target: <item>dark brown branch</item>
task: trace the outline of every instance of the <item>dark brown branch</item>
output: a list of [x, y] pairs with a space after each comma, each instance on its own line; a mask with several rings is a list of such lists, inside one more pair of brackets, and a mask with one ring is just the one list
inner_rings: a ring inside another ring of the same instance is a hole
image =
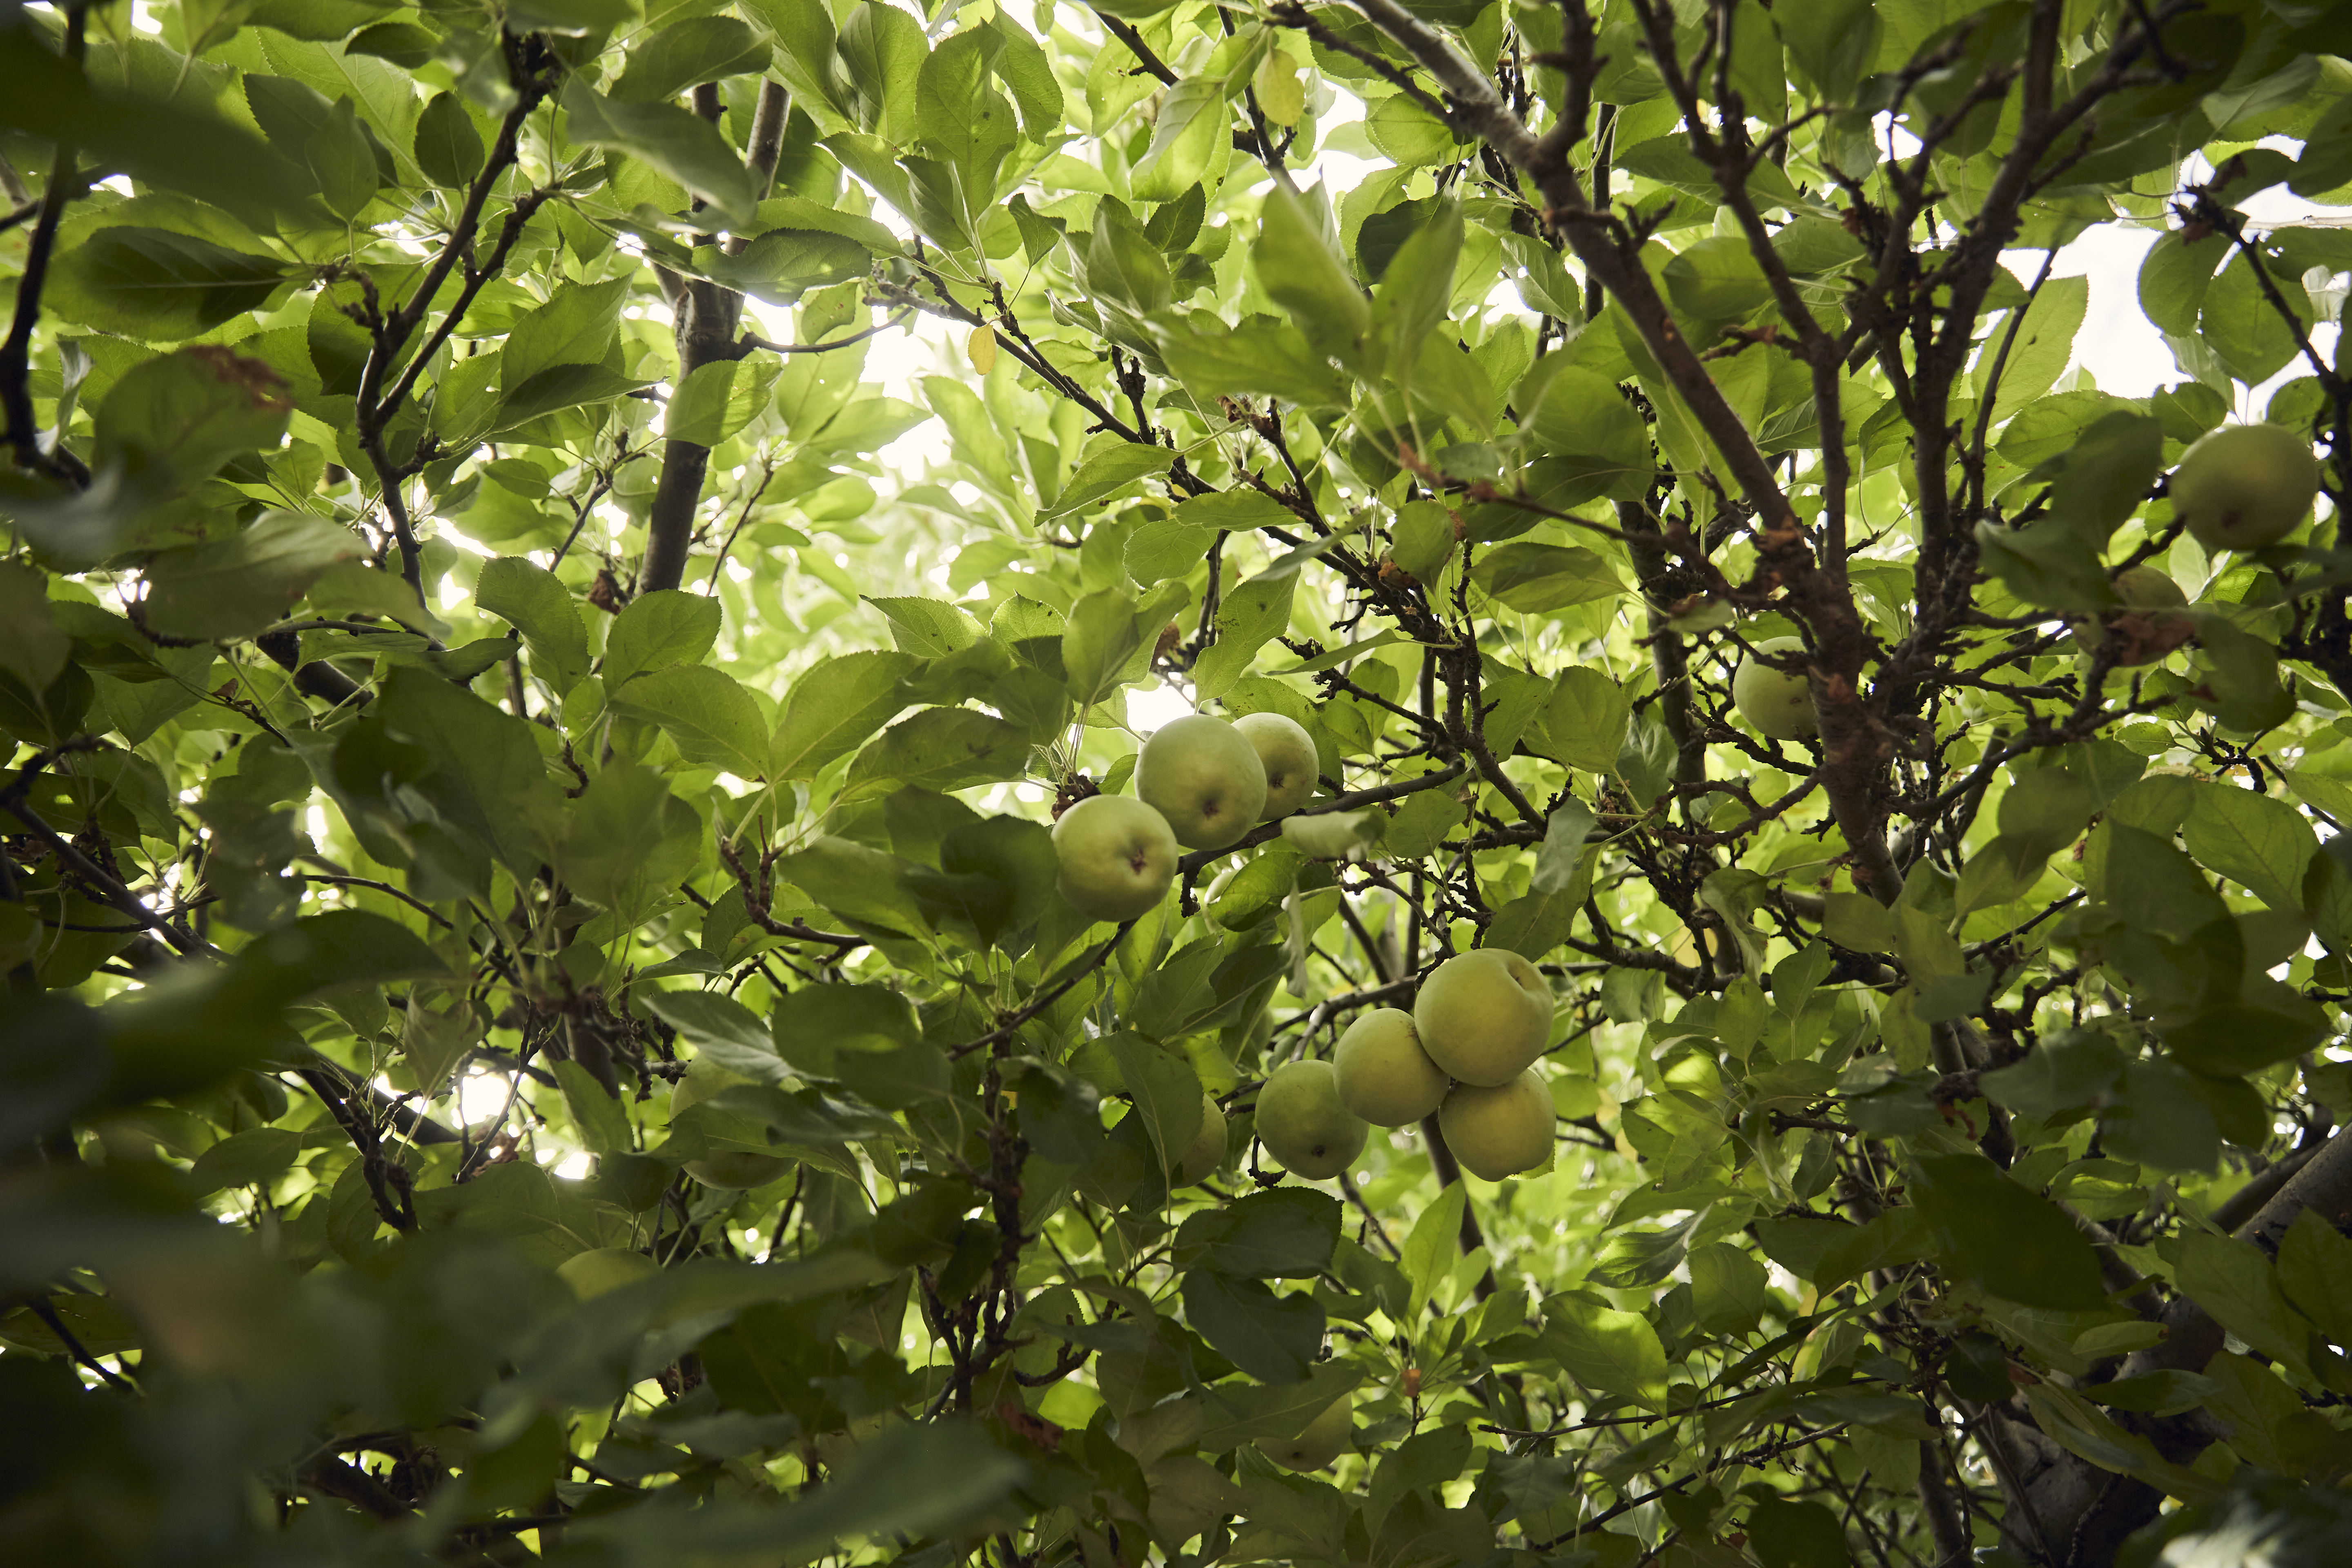
[[[58, 142], [17, 283], [9, 333], [0, 347], [0, 416], [6, 420], [5, 437], [18, 465], [81, 488], [89, 483], [88, 469], [61, 446], [55, 454], [41, 451], [30, 391], [30, 347], [47, 270], [65, 206], [86, 188], [77, 168], [77, 150], [70, 142]], [[85, 32], [88, 3], [66, 5], [66, 58], [78, 77], [86, 50]], [[22, 195], [16, 199], [21, 216]]]

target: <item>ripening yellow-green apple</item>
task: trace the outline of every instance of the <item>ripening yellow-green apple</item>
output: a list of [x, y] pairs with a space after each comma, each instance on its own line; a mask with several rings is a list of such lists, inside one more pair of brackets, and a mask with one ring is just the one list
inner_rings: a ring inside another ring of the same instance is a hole
[[[686, 1163], [687, 1173], [709, 1186], [748, 1190], [767, 1184], [782, 1174], [792, 1164], [788, 1158], [740, 1151], [720, 1151]], [[669, 1114], [674, 1121], [689, 1107], [746, 1079], [700, 1060], [693, 1064], [673, 1089]]]
[[1141, 746], [1133, 775], [1137, 796], [1164, 816], [1178, 842], [1190, 849], [1214, 850], [1234, 843], [1260, 820], [1266, 796], [1265, 771], [1255, 747], [1233, 724], [1213, 715], [1194, 714], [1177, 719], [1153, 732]]
[[[2118, 665], [2138, 665], [2155, 661], [2187, 638], [2189, 617], [2167, 616], [2163, 612], [2187, 606], [2186, 594], [2169, 574], [2145, 562], [2117, 574], [2112, 581], [2126, 612], [2139, 612], [2155, 637], [2118, 637]], [[2084, 653], [2095, 652], [2111, 634], [2100, 620], [2079, 616], [2072, 622], [2074, 643]]]
[[558, 1267], [559, 1276], [584, 1300], [660, 1272], [658, 1264], [646, 1254], [625, 1248], [597, 1248], [576, 1254]]
[[1308, 1179], [1320, 1180], [1340, 1175], [1362, 1151], [1367, 1136], [1366, 1124], [1347, 1109], [1339, 1097], [1334, 1071], [1329, 1061], [1307, 1059], [1289, 1062], [1275, 1070], [1259, 1091], [1255, 1110], [1256, 1131], [1269, 1154], [1287, 1171]]
[[1423, 1049], [1412, 1014], [1399, 1008], [1378, 1008], [1362, 1013], [1339, 1037], [1332, 1058], [1339, 1100], [1349, 1111], [1372, 1124], [1392, 1128], [1412, 1124], [1436, 1110], [1447, 1093], [1448, 1079]]
[[1253, 745], [1260, 760], [1267, 784], [1261, 816], [1269, 821], [1294, 813], [1312, 796], [1320, 768], [1312, 737], [1296, 721], [1274, 712], [1257, 712], [1236, 719], [1232, 726]]
[[1212, 1174], [1223, 1164], [1228, 1147], [1227, 1117], [1214, 1097], [1203, 1091], [1202, 1122], [1197, 1135], [1177, 1159], [1171, 1184], [1181, 1186], [1198, 1184]]
[[1549, 986], [1535, 965], [1521, 954], [1503, 949], [1481, 947], [1441, 963], [1422, 984], [1411, 1014], [1422, 1047], [1440, 1070], [1464, 1083], [1489, 1087], [1507, 1084], [1541, 1055], [1549, 1040], [1554, 1005]]
[[1283, 1468], [1303, 1471], [1325, 1468], [1349, 1447], [1353, 1423], [1350, 1399], [1343, 1396], [1317, 1416], [1297, 1436], [1286, 1440], [1257, 1439], [1256, 1445], [1265, 1457]]
[[2320, 479], [2319, 466], [2307, 438], [2276, 424], [2226, 426], [2209, 434], [2189, 447], [2169, 479], [2169, 497], [2190, 534], [2208, 550], [2246, 550], [2273, 543], [2285, 536], [2312, 510]]
[[[1737, 712], [1760, 733], [1773, 740], [1797, 740], [1813, 737], [1818, 731], [1818, 721], [1806, 676], [1774, 669], [1751, 657], [1742, 660], [1733, 679], [1733, 696]], [[1805, 646], [1799, 637], [1780, 637], [1756, 644], [1756, 651], [1764, 654], [1802, 654]]]
[[1532, 1068], [1500, 1087], [1455, 1086], [1439, 1112], [1441, 1131], [1462, 1167], [1485, 1179], [1497, 1181], [1540, 1167], [1552, 1157], [1556, 1111], [1547, 1084]]
[[1066, 900], [1082, 912], [1097, 920], [1128, 921], [1148, 912], [1161, 900], [1174, 879], [1179, 855], [1177, 841], [1166, 818], [1150, 805], [1131, 796], [1097, 795], [1082, 799], [1066, 810], [1054, 826], [1052, 839], [1057, 857], [1059, 889]]

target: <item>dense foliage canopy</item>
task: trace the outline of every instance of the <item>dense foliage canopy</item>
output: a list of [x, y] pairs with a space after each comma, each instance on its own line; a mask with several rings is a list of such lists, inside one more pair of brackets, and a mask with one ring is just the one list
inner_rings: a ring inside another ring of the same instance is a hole
[[[2330, 346], [2352, 230], [2250, 219], [2244, 204], [2352, 189], [2352, 12], [2325, 0], [1105, 0], [1101, 5], [798, 0], [0, 0], [0, 261], [15, 294], [0, 362], [0, 1555], [22, 1563], [1175, 1564], [2087, 1564], [2352, 1559], [2352, 629], [2336, 518], [2352, 493], [2352, 370]], [[1259, 1088], [1473, 949], [1532, 960], [1554, 1154], [1527, 1171], [1458, 1107], [1370, 1136], [1337, 1180], [1286, 1175], [1256, 1138]], [[1286, 717], [1313, 744], [1314, 797], [1228, 847], [1192, 849], [1133, 920], [1080, 913], [1051, 826], [1090, 795], [1129, 795], [1142, 714]], [[2117, 396], [2074, 366], [2091, 290], [2060, 254], [2094, 225], [2150, 232], [2137, 300], [2182, 368], [2153, 395]], [[958, 358], [906, 387], [863, 379], [877, 345], [943, 322]]]

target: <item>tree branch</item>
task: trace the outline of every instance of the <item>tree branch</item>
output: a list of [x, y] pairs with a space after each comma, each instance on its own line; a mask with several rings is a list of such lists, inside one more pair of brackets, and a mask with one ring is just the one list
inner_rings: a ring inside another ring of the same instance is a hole
[[[17, 284], [9, 333], [0, 346], [0, 415], [6, 420], [5, 437], [18, 465], [81, 488], [89, 482], [88, 468], [60, 446], [56, 454], [41, 451], [30, 392], [30, 344], [64, 207], [85, 189], [76, 165], [76, 149], [70, 142], [58, 142]], [[79, 76], [86, 51], [87, 2], [66, 5], [66, 58]], [[9, 172], [16, 195], [24, 189]]]

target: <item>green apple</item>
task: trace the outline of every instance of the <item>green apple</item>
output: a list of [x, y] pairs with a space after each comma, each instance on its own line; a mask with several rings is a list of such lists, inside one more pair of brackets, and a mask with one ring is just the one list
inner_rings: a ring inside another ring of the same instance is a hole
[[1340, 1037], [1332, 1057], [1339, 1099], [1350, 1112], [1377, 1126], [1400, 1127], [1414, 1123], [1436, 1110], [1447, 1093], [1448, 1079], [1423, 1047], [1412, 1014], [1398, 1008], [1377, 1008], [1361, 1014]]
[[1252, 744], [1260, 760], [1267, 784], [1262, 819], [1271, 820], [1290, 815], [1307, 803], [1314, 793], [1319, 772], [1318, 753], [1310, 734], [1292, 719], [1272, 712], [1257, 712], [1236, 719], [1232, 726]]
[[625, 1248], [598, 1248], [578, 1253], [559, 1266], [557, 1272], [582, 1300], [589, 1299], [659, 1273], [659, 1265], [646, 1254]]
[[2307, 438], [2276, 424], [2224, 426], [2191, 446], [2171, 476], [2168, 489], [2176, 511], [2192, 536], [2209, 551], [2252, 549], [2276, 542], [2295, 528], [2312, 510], [2320, 479], [2319, 466]]
[[[685, 1163], [687, 1173], [708, 1186], [747, 1190], [763, 1185], [780, 1177], [793, 1163], [789, 1158], [737, 1151], [721, 1151]], [[696, 1061], [673, 1089], [669, 1113], [673, 1121], [691, 1106], [733, 1085], [750, 1081], [703, 1061]]]
[[1344, 1395], [1314, 1418], [1299, 1435], [1287, 1440], [1257, 1439], [1256, 1444], [1262, 1453], [1278, 1466], [1294, 1470], [1313, 1470], [1327, 1468], [1349, 1447], [1353, 1424], [1351, 1401]]
[[[1758, 731], [1769, 739], [1790, 741], [1814, 737], [1818, 732], [1818, 721], [1806, 677], [1769, 668], [1752, 658], [1744, 658], [1735, 673], [1732, 689], [1736, 710]], [[1805, 646], [1799, 637], [1780, 637], [1756, 644], [1758, 654], [1802, 654]]]
[[1178, 1157], [1172, 1175], [1172, 1185], [1196, 1184], [1213, 1173], [1223, 1163], [1228, 1145], [1227, 1118], [1214, 1097], [1203, 1091], [1201, 1128], [1192, 1142]]
[[1256, 1103], [1256, 1131], [1270, 1155], [1285, 1169], [1307, 1179], [1320, 1180], [1340, 1175], [1361, 1152], [1367, 1137], [1366, 1124], [1348, 1110], [1339, 1099], [1334, 1069], [1328, 1061], [1307, 1059], [1289, 1062], [1276, 1070], [1262, 1087]]
[[1456, 1086], [1439, 1112], [1441, 1131], [1461, 1165], [1485, 1180], [1496, 1181], [1540, 1167], [1552, 1157], [1556, 1110], [1545, 1082], [1531, 1068], [1500, 1087]]
[[[2141, 665], [2159, 659], [2187, 635], [2185, 631], [2168, 636], [2177, 623], [2187, 623], [2190, 617], [2164, 615], [2165, 611], [2185, 607], [2188, 602], [2185, 593], [2169, 574], [2145, 562], [2116, 574], [2113, 583], [2126, 611], [2152, 612], [2142, 616], [2158, 637], [2118, 636], [2118, 665]], [[2110, 634], [2099, 619], [2078, 617], [2072, 622], [2074, 643], [2084, 653], [2095, 653]]]
[[1175, 876], [1180, 848], [1166, 819], [1150, 805], [1131, 796], [1097, 795], [1081, 800], [1065, 811], [1051, 834], [1059, 868], [1058, 886], [1065, 899], [1080, 911], [1097, 920], [1128, 921], [1151, 910], [1164, 897]]
[[1507, 1085], [1540, 1056], [1549, 1041], [1554, 1002], [1543, 974], [1526, 957], [1508, 950], [1481, 948], [1445, 960], [1422, 983], [1412, 1013], [1421, 1046], [1439, 1069], [1463, 1083], [1488, 1087]]
[[1267, 797], [1265, 771], [1255, 747], [1229, 722], [1211, 715], [1194, 714], [1180, 718], [1154, 731], [1142, 745], [1133, 774], [1137, 795], [1165, 817], [1178, 842], [1190, 849], [1220, 849], [1237, 841], [1259, 820]]

